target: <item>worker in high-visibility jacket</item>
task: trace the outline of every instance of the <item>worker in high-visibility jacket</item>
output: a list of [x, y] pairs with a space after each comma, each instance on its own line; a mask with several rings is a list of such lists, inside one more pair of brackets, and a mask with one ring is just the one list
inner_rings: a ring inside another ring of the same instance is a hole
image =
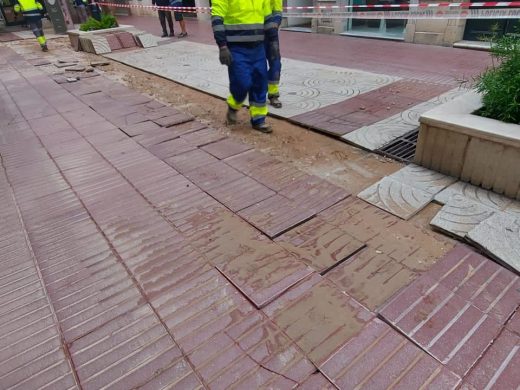
[[48, 49], [45, 36], [44, 36], [42, 24], [42, 15], [43, 7], [41, 3], [36, 0], [17, 0], [13, 10], [17, 13], [21, 12], [30, 28], [36, 37], [43, 51], [48, 51]]
[[269, 27], [268, 23], [271, 12], [269, 0], [212, 0], [212, 25], [215, 39], [219, 49], [219, 57], [221, 64], [228, 66], [228, 71], [230, 87], [230, 95], [227, 100], [228, 106], [227, 120], [230, 125], [236, 123], [237, 117], [237, 111], [241, 108], [247, 97], [249, 97], [249, 102], [252, 127], [256, 130], [266, 133], [272, 132], [270, 126], [266, 124], [267, 108], [267, 62], [264, 43], [266, 39], [270, 42], [275, 43], [276, 31]]
[[268, 98], [271, 105], [276, 108], [281, 108], [282, 104], [279, 99], [279, 86], [281, 70], [281, 59], [279, 45], [279, 38], [278, 33], [282, 20], [283, 0], [270, 0], [271, 10], [271, 14], [269, 18], [269, 27], [276, 30], [276, 38], [274, 42], [270, 42], [267, 38], [265, 43], [266, 49], [266, 54], [268, 61]]

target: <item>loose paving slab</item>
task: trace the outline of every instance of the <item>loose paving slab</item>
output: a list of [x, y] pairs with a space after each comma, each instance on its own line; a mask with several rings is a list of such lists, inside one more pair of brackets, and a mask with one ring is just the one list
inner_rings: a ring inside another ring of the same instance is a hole
[[493, 316], [500, 324], [505, 324], [520, 301], [520, 278], [511, 272], [464, 245], [458, 245], [429, 270], [428, 276], [468, 301], [484, 313]]
[[505, 213], [498, 212], [478, 225], [467, 234], [468, 239], [484, 250], [492, 257], [520, 273], [520, 219]]
[[379, 250], [368, 247], [358, 253], [326, 274], [327, 279], [331, 280], [343, 291], [354, 298], [372, 311], [376, 311], [379, 308], [398, 292], [412, 282], [417, 274], [405, 266], [399, 263], [386, 254]]
[[459, 181], [451, 185], [441, 192], [436, 195], [434, 199], [437, 203], [446, 204], [453, 195], [461, 195], [470, 200], [496, 210], [502, 210], [511, 205], [514, 200], [473, 185]]
[[[515, 286], [518, 282], [518, 278], [510, 273], [501, 274], [501, 268], [466, 247], [461, 246], [454, 249], [430, 271], [394, 297], [380, 312], [384, 319], [394, 326], [456, 374], [463, 378], [498, 335], [509, 313], [514, 310], [511, 302], [518, 299]], [[493, 275], [505, 287], [494, 289], [495, 285], [490, 281], [488, 275]], [[489, 282], [482, 285], [481, 279]]]
[[460, 378], [383, 322], [376, 318], [369, 322], [359, 334], [350, 340], [319, 368], [339, 389], [356, 388], [361, 389], [406, 388], [419, 388], [426, 386], [433, 388], [456, 388], [460, 381]]
[[364, 247], [364, 244], [340, 229], [318, 218], [315, 218], [310, 221], [303, 224], [276, 238], [275, 241], [289, 251], [295, 254], [318, 272], [322, 273], [332, 268], [338, 263], [347, 259]]
[[425, 168], [414, 164], [411, 164], [407, 166], [389, 176], [392, 179], [422, 190], [433, 195], [437, 194], [447, 187], [454, 183], [457, 179]]
[[362, 199], [405, 220], [410, 218], [429, 204], [433, 197], [433, 195], [421, 190], [395, 180], [389, 177], [385, 177], [380, 181], [358, 194], [358, 198]]
[[520, 382], [520, 373], [518, 369], [520, 362], [520, 337], [506, 330], [504, 330], [491, 347], [486, 352], [469, 375], [465, 378], [464, 383], [469, 385], [476, 389], [504, 389], [517, 387]]
[[240, 211], [239, 215], [272, 239], [300, 224], [312, 218], [316, 213], [303, 205], [279, 195], [275, 195], [265, 200]]
[[469, 200], [465, 197], [460, 195], [453, 195], [430, 222], [431, 226], [453, 236], [464, 239], [469, 232], [481, 223], [492, 216], [496, 210], [475, 202]]
[[230, 139], [225, 139], [223, 140], [208, 144], [202, 147], [203, 150], [211, 154], [219, 159], [225, 159], [252, 149], [251, 145], [240, 143]]
[[264, 311], [286, 334], [294, 340], [316, 366], [321, 367], [330, 357], [334, 353], [349, 340], [360, 332], [364, 325], [373, 318], [373, 314], [347, 295], [336, 289], [332, 283], [323, 279], [319, 275], [315, 275], [296, 286], [274, 302], [266, 307]]

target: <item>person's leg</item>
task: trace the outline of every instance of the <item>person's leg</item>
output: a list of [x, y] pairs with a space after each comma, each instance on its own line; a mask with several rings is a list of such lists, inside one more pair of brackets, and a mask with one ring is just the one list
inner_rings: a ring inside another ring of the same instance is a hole
[[172, 16], [171, 11], [166, 11], [166, 14], [168, 25], [170, 32], [170, 36], [173, 37], [174, 35], [174, 28]]
[[77, 9], [78, 9], [78, 13], [80, 20], [81, 23], [85, 23], [87, 21], [88, 17], [86, 9], [87, 8], [83, 5], [79, 5]]
[[188, 36], [187, 35], [186, 25], [185, 21], [181, 12], [176, 11], [174, 12], [175, 20], [178, 21], [181, 28], [181, 33], [179, 36], [180, 38]]
[[37, 19], [32, 19], [28, 20], [29, 26], [33, 33], [37, 39], [43, 51], [47, 51], [48, 49], [47, 48], [46, 39], [44, 35], [42, 26], [42, 22], [41, 18]]
[[[276, 108], [281, 108], [282, 104], [279, 99], [279, 85], [281, 70], [281, 59], [279, 54], [279, 50], [275, 51], [271, 50], [271, 44], [266, 40], [265, 46], [266, 50], [266, 54], [269, 66], [268, 73], [268, 97], [271, 105]], [[277, 40], [278, 46], [280, 42]]]
[[228, 116], [227, 114], [228, 123], [232, 124], [236, 122], [236, 112], [242, 107], [252, 83], [251, 72], [251, 60], [248, 51], [250, 49], [244, 47], [231, 45], [229, 48], [233, 58], [232, 64], [228, 67], [228, 71], [230, 87], [230, 95], [227, 99], [228, 107]]
[[261, 44], [255, 47], [254, 47], [251, 53], [252, 67], [252, 83], [249, 92], [249, 98], [251, 121], [253, 128], [260, 131], [268, 133], [272, 131], [270, 127], [264, 122], [268, 113], [267, 104], [268, 75], [266, 58], [264, 45]]
[[158, 14], [160, 23], [162, 28], [163, 33], [162, 36], [163, 37], [167, 36], [166, 21], [165, 22], [166, 15], [166, 11], [158, 10]]

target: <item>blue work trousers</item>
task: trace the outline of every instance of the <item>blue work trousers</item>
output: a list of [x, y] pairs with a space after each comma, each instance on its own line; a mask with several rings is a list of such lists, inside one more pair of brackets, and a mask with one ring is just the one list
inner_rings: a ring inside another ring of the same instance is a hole
[[227, 102], [232, 109], [238, 109], [249, 95], [249, 101], [252, 125], [256, 125], [264, 122], [267, 114], [267, 86], [268, 82], [267, 73], [267, 64], [264, 44], [260, 43], [255, 45], [249, 44], [244, 45], [238, 44], [230, 44], [229, 47], [233, 59], [232, 63], [228, 68], [231, 95]]

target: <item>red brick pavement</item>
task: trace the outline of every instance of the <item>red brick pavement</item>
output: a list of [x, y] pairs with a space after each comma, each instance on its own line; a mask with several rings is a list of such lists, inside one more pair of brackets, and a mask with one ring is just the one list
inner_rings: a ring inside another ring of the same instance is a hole
[[[347, 388], [354, 382], [367, 389], [389, 381], [408, 389], [407, 383], [423, 383], [435, 388], [453, 388], [460, 379], [468, 389], [486, 384], [519, 384], [518, 372], [511, 368], [518, 359], [517, 344], [518, 277], [464, 247], [458, 247], [382, 309], [379, 315], [398, 329], [380, 323], [375, 311], [403, 286], [438, 260], [424, 254], [420, 244], [429, 235], [359, 201], [350, 200], [346, 191], [264, 155], [233, 144], [174, 109], [99, 76], [70, 84], [58, 84], [11, 51], [0, 47], [0, 157], [0, 265], [0, 381], [2, 387], [26, 389], [115, 388], [281, 388]], [[399, 283], [389, 284], [375, 297], [354, 283], [387, 283], [381, 279], [369, 280], [379, 272], [405, 272]], [[419, 312], [403, 322], [394, 318], [417, 308], [407, 301], [424, 300]], [[235, 192], [254, 186], [257, 204]], [[384, 234], [392, 227], [400, 227], [403, 237]], [[364, 216], [371, 214], [378, 226], [368, 226]], [[150, 124], [164, 118], [170, 127]], [[308, 217], [312, 221], [292, 229]], [[287, 231], [276, 242], [269, 239]], [[354, 284], [347, 282], [352, 268]], [[184, 117], [179, 125], [169, 120]], [[463, 343], [466, 333], [473, 343]], [[469, 328], [479, 330], [475, 338]]]

